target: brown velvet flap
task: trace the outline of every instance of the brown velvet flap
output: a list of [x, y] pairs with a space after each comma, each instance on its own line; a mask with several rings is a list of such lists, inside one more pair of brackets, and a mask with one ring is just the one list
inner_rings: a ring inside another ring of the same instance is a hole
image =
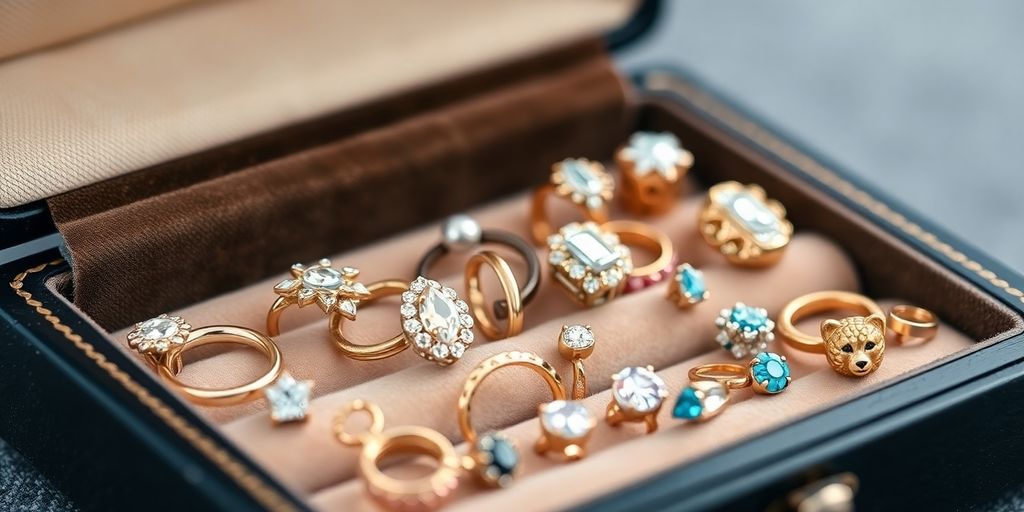
[[552, 162], [567, 156], [608, 157], [628, 125], [625, 91], [608, 57], [597, 44], [584, 44], [543, 59], [491, 71], [292, 129], [270, 134], [58, 196], [48, 202], [73, 260], [75, 302], [106, 329], [116, 329], [133, 321], [239, 287], [288, 267], [292, 263], [340, 251], [543, 181]]

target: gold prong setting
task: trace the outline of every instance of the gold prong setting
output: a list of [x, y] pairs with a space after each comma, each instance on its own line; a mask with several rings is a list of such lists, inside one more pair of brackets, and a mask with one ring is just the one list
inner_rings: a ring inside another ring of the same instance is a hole
[[309, 266], [298, 263], [294, 264], [290, 269], [291, 277], [278, 283], [274, 287], [275, 293], [292, 301], [300, 307], [316, 304], [326, 314], [336, 311], [351, 320], [355, 320], [359, 302], [369, 297], [369, 292], [365, 285], [355, 280], [359, 273], [358, 269], [348, 266], [334, 268], [330, 259], [324, 258]]
[[127, 335], [128, 346], [141, 354], [164, 354], [173, 347], [184, 345], [188, 338], [192, 327], [179, 316], [172, 316], [165, 314], [161, 314], [156, 317], [137, 323]]

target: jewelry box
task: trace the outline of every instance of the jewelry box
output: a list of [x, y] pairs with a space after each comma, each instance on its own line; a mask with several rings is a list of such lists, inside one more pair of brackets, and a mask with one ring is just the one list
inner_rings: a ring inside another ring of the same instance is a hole
[[[208, 311], [209, 317], [254, 314], [233, 309], [252, 286], [281, 277], [292, 263], [341, 253], [354, 259], [427, 247], [441, 217], [476, 210], [493, 222], [524, 224], [523, 194], [546, 181], [552, 163], [571, 156], [612, 163], [614, 150], [635, 130], [672, 132], [693, 155], [690, 198], [721, 181], [756, 183], [783, 204], [796, 230], [828, 245], [804, 253], [809, 273], [817, 259], [838, 258], [860, 292], [882, 299], [900, 299], [934, 311], [949, 335], [939, 344], [894, 349], [888, 373], [859, 381], [833, 375], [822, 365], [802, 383], [798, 374], [780, 406], [739, 406], [700, 426], [662, 424], [658, 438], [624, 427], [612, 443], [572, 465], [547, 465], [506, 489], [472, 491], [449, 506], [483, 509], [783, 509], [853, 503], [867, 509], [966, 508], [991, 501], [1016, 480], [1015, 432], [1005, 422], [1024, 406], [1015, 400], [1024, 361], [1024, 284], [1019, 275], [900, 204], [897, 191], [863, 182], [737, 106], [679, 68], [619, 70], [610, 55], [642, 34], [657, 19], [657, 2], [564, 0], [481, 4], [452, 0], [428, 8], [401, 3], [154, 2], [115, 14], [97, 8], [75, 26], [50, 26], [50, 39], [24, 39], [0, 56], [0, 104], [3, 157], [0, 221], [0, 407], [0, 434], [82, 508], [281, 510], [372, 508], [352, 475], [332, 479], [332, 463], [354, 457], [344, 447], [302, 429], [281, 428], [264, 444], [252, 442], [226, 419], [183, 400], [112, 334], [165, 311]], [[635, 339], [636, 350], [622, 350], [621, 368], [672, 344], [685, 359], [725, 357], [712, 338], [678, 330], [686, 313], [669, 309], [659, 320], [596, 336]], [[790, 288], [761, 286], [755, 269], [736, 284], [785, 304]], [[404, 389], [411, 404], [423, 393], [451, 394], [450, 432], [455, 432], [456, 387]], [[314, 377], [326, 381], [350, 370], [344, 361]], [[472, 365], [453, 365], [434, 374], [464, 376]], [[296, 467], [316, 476], [304, 482], [281, 467]], [[674, 241], [701, 244], [700, 237], [673, 232]], [[615, 317], [619, 299], [594, 310]], [[412, 262], [388, 270], [411, 279]], [[499, 428], [531, 419], [514, 417]], [[603, 356], [599, 345], [587, 364]]]

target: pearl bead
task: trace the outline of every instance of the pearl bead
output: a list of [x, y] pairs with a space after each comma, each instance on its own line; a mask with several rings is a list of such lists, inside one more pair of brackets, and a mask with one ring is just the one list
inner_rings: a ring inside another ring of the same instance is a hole
[[446, 219], [442, 225], [442, 242], [445, 247], [451, 251], [456, 252], [462, 252], [471, 249], [480, 243], [482, 235], [482, 229], [478, 223], [470, 216], [462, 214], [456, 214]]

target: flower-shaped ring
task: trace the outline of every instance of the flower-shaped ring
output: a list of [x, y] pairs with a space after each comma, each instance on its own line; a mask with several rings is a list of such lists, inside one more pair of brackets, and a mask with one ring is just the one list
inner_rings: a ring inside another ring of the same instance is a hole
[[620, 195], [624, 206], [630, 211], [637, 214], [646, 215], [665, 213], [675, 204], [679, 190], [680, 181], [693, 164], [694, 158], [690, 152], [682, 148], [677, 137], [669, 132], [635, 132], [626, 144], [619, 148], [614, 156], [622, 175], [622, 191]]
[[283, 311], [294, 304], [301, 308], [315, 303], [324, 313], [329, 315], [336, 312], [351, 320], [355, 320], [359, 301], [369, 298], [369, 292], [366, 286], [354, 279], [360, 274], [357, 268], [346, 266], [335, 269], [329, 259], [325, 258], [309, 266], [297, 263], [290, 268], [291, 277], [274, 285], [274, 291], [278, 296], [267, 314], [267, 333], [272, 337], [280, 334], [279, 321]]
[[558, 198], [570, 201], [584, 212], [586, 220], [601, 223], [608, 221], [608, 204], [612, 199], [614, 191], [614, 180], [600, 163], [581, 158], [563, 160], [553, 165], [549, 183], [536, 189], [533, 196], [530, 213], [531, 234], [535, 244], [542, 245], [554, 231], [549, 216], [547, 206], [549, 196], [554, 195]]

